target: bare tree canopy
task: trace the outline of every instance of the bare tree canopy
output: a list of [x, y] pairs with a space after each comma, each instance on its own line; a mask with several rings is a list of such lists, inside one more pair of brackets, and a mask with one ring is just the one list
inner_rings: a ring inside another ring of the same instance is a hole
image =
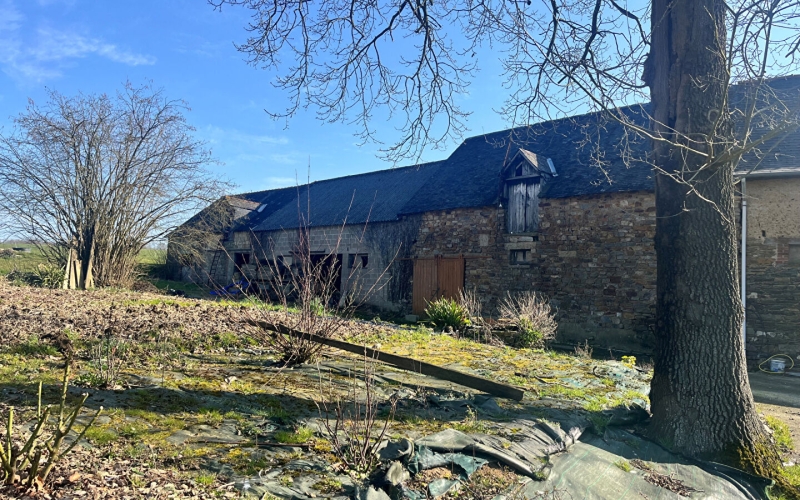
[[[738, 296], [734, 170], [744, 154], [757, 160], [771, 154], [782, 137], [798, 127], [798, 90], [777, 94], [767, 79], [796, 72], [800, 64], [800, 2], [789, 0], [656, 0], [629, 2], [622, 0], [380, 0], [376, 2], [357, 0], [209, 0], [217, 9], [226, 4], [243, 6], [253, 11], [247, 40], [239, 46], [251, 63], [276, 73], [276, 86], [287, 91], [291, 105], [273, 115], [289, 117], [305, 106], [316, 110], [322, 119], [356, 124], [363, 140], [376, 140], [373, 119], [379, 108], [406, 118], [396, 141], [384, 151], [388, 159], [418, 158], [423, 150], [461, 137], [468, 112], [457, 104], [479, 67], [474, 55], [489, 47], [503, 62], [508, 98], [502, 111], [512, 125], [524, 125], [581, 111], [600, 111], [606, 118], [625, 124], [627, 132], [648, 140], [653, 145], [644, 160], [655, 169], [657, 217], [655, 246], [658, 258], [656, 320], [657, 352], [652, 396], [653, 436], [669, 447], [691, 456], [712, 457], [775, 477], [780, 464], [758, 419], [748, 384], [741, 333], [743, 310]], [[633, 120], [620, 106], [652, 101], [641, 109], [646, 119]]]
[[[290, 102], [286, 110], [268, 109], [273, 116], [290, 117], [302, 108], [312, 107], [323, 120], [352, 123], [363, 140], [377, 142], [374, 114], [382, 110], [403, 118], [397, 141], [383, 149], [390, 161], [419, 157], [427, 147], [442, 147], [464, 135], [468, 113], [459, 103], [480, 67], [476, 55], [490, 53], [502, 60], [508, 98], [502, 111], [512, 125], [523, 125], [580, 111], [596, 111], [649, 100], [649, 90], [643, 78], [650, 46], [650, 3], [613, 0], [457, 0], [451, 1], [399, 0], [372, 2], [345, 0], [318, 2], [302, 0], [209, 0], [217, 9], [226, 4], [244, 6], [252, 11], [252, 20], [247, 29], [250, 35], [238, 48], [249, 57], [249, 63], [275, 73], [275, 85], [287, 92]], [[798, 2], [769, 0], [733, 0], [721, 3], [726, 11], [727, 63], [732, 83], [785, 74], [798, 70], [800, 37], [800, 6]]]
[[193, 129], [183, 116], [188, 108], [183, 101], [169, 99], [149, 85], [135, 87], [129, 83], [116, 96], [80, 94], [70, 98], [51, 90], [48, 101], [42, 108], [31, 101], [25, 112], [16, 117], [13, 130], [0, 135], [0, 200], [2, 211], [17, 233], [49, 245], [51, 253], [75, 252], [82, 265], [82, 276], [94, 275], [96, 285], [126, 285], [131, 279], [137, 253], [147, 244], [162, 237], [185, 218], [218, 196], [221, 186], [204, 168], [211, 160], [202, 143], [192, 138]]

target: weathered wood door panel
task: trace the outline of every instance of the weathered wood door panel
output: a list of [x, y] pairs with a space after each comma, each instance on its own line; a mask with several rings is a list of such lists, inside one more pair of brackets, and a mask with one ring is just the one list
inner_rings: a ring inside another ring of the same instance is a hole
[[414, 262], [413, 279], [412, 298], [412, 309], [415, 314], [422, 314], [426, 307], [426, 300], [429, 301], [435, 296], [438, 286], [436, 259], [416, 259]]
[[443, 258], [437, 259], [438, 296], [448, 298], [457, 299], [462, 291], [464, 283], [464, 271], [465, 265], [463, 256], [458, 258]]
[[513, 182], [509, 181], [508, 188], [508, 207], [507, 211], [508, 223], [508, 230], [510, 233], [533, 232], [537, 230], [538, 222], [538, 196], [540, 187], [539, 183], [525, 182]]
[[463, 256], [455, 258], [445, 258], [415, 259], [414, 264], [412, 298], [412, 309], [414, 314], [423, 315], [428, 302], [440, 297], [457, 298], [463, 288], [465, 264]]

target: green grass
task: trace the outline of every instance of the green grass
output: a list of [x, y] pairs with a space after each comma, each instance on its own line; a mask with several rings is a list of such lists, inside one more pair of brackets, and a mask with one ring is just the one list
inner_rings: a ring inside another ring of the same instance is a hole
[[800, 487], [800, 465], [796, 465], [792, 466], [784, 467], [783, 474], [789, 483], [796, 487]]
[[794, 447], [792, 439], [788, 425], [777, 418], [772, 416], [766, 416], [765, 419], [767, 424], [773, 432], [773, 437], [777, 445], [784, 450], [792, 450]]
[[31, 271], [37, 268], [38, 265], [48, 263], [46, 259], [39, 249], [31, 244], [15, 243], [5, 243], [0, 245], [0, 249], [9, 249], [13, 247], [22, 247], [31, 249], [31, 252], [17, 252], [14, 256], [5, 258], [0, 258], [0, 275], [4, 276], [14, 270], [25, 271]]
[[105, 445], [115, 441], [119, 436], [111, 430], [100, 427], [90, 427], [85, 434], [85, 438], [95, 445]]
[[52, 345], [48, 343], [39, 341], [38, 336], [33, 335], [25, 342], [12, 347], [7, 351], [11, 354], [15, 354], [25, 356], [58, 356], [59, 354], [58, 350]]
[[633, 469], [631, 465], [627, 460], [621, 459], [614, 462], [614, 465], [625, 472], [631, 472]]
[[163, 265], [166, 261], [166, 249], [144, 248], [139, 253], [137, 257], [137, 263], [141, 265]]
[[274, 438], [276, 442], [286, 444], [302, 444], [307, 442], [314, 436], [314, 432], [311, 428], [301, 427], [292, 432], [286, 431], [279, 431], [274, 434]]
[[200, 472], [195, 478], [195, 482], [200, 485], [208, 487], [213, 485], [216, 481], [216, 474], [212, 473]]
[[161, 291], [169, 289], [182, 290], [190, 297], [197, 298], [204, 298], [210, 296], [207, 288], [198, 284], [194, 283], [179, 281], [169, 280], [147, 273], [152, 284]]

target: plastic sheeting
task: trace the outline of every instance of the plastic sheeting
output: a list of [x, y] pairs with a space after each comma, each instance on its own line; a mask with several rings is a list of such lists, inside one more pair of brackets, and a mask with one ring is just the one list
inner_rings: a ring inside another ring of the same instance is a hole
[[767, 498], [765, 488], [771, 484], [770, 480], [750, 475], [738, 470], [716, 464], [689, 461], [668, 452], [659, 446], [623, 430], [608, 429], [603, 437], [585, 437], [566, 453], [551, 457], [552, 470], [547, 480], [542, 482], [533, 481], [528, 483], [524, 490], [525, 498], [531, 499], [555, 492], [564, 493], [564, 498], [592, 500], [607, 500], [642, 499], [657, 500], [682, 499], [687, 497], [647, 481], [649, 472], [632, 467], [628, 473], [624, 464], [636, 459], [644, 461], [653, 472], [673, 478], [692, 490], [691, 499], [759, 500]]

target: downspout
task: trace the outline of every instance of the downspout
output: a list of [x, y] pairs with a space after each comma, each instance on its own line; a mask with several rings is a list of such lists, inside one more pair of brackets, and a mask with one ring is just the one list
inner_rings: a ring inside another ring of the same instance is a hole
[[742, 230], [741, 241], [741, 299], [744, 312], [742, 327], [742, 336], [744, 348], [746, 352], [746, 342], [747, 338], [746, 331], [746, 254], [747, 246], [746, 242], [747, 234], [747, 209], [746, 186], [746, 179], [742, 176], [741, 183], [742, 204], [741, 225]]

